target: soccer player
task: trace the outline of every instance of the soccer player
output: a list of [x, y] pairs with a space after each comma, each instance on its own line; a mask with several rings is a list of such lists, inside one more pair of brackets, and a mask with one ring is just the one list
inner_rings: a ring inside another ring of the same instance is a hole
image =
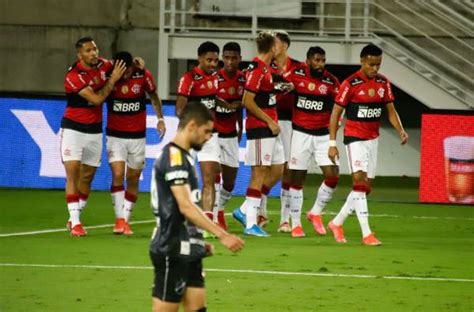
[[281, 211], [281, 216], [280, 225], [278, 229], [279, 232], [290, 232], [291, 228], [288, 223], [290, 215], [289, 202], [289, 190], [291, 179], [291, 173], [288, 168], [288, 162], [290, 154], [290, 146], [292, 131], [292, 126], [291, 122], [292, 118], [293, 104], [295, 100], [294, 92], [291, 92], [292, 86], [284, 77], [285, 74], [290, 72], [302, 63], [288, 56], [288, 49], [291, 43], [289, 35], [285, 30], [275, 30], [275, 46], [276, 50], [273, 62], [271, 64], [271, 70], [273, 79], [275, 84], [278, 119], [278, 123], [281, 130], [280, 136], [283, 144], [285, 163], [283, 169], [283, 176], [277, 172], [272, 172], [264, 182], [262, 189], [262, 202], [259, 213], [259, 224], [263, 226], [267, 222], [266, 205], [267, 195], [275, 184], [281, 179], [282, 183], [280, 195]]
[[229, 108], [219, 105], [216, 107], [215, 124], [218, 134], [218, 140], [220, 148], [220, 160], [222, 179], [222, 187], [215, 191], [219, 193], [216, 197], [216, 204], [217, 211], [214, 211], [214, 217], [222, 228], [227, 229], [227, 226], [224, 215], [224, 208], [226, 204], [230, 199], [232, 195], [239, 166], [239, 142], [241, 138], [243, 129], [241, 102], [245, 84], [245, 76], [239, 69], [239, 65], [241, 61], [241, 48], [239, 44], [235, 42], [229, 42], [224, 45], [222, 55], [224, 66], [218, 73], [218, 96], [222, 101], [239, 106], [238, 109]]
[[351, 212], [355, 210], [362, 232], [363, 244], [372, 246], [381, 244], [369, 227], [366, 194], [370, 193], [372, 181], [375, 177], [380, 120], [384, 108], [386, 109], [389, 121], [398, 133], [402, 145], [407, 143], [408, 135], [404, 129], [394, 106], [394, 98], [389, 80], [378, 73], [382, 60], [382, 50], [375, 45], [369, 44], [362, 49], [360, 54], [361, 62], [361, 69], [343, 81], [336, 98], [330, 121], [330, 137], [328, 155], [334, 164], [339, 155], [336, 143], [336, 137], [339, 119], [345, 109], [347, 119], [344, 129], [344, 143], [346, 147], [353, 182], [352, 191], [338, 214], [328, 225], [329, 230], [333, 232], [335, 240], [340, 243], [346, 243], [342, 225]]
[[213, 117], [206, 107], [200, 104], [186, 106], [181, 112], [177, 133], [173, 140], [162, 149], [155, 162], [152, 175], [151, 194], [151, 201], [153, 212], [157, 219], [157, 225], [153, 234], [150, 246], [150, 256], [155, 269], [154, 285], [152, 295], [153, 311], [178, 311], [181, 302], [185, 311], [206, 311], [204, 280], [202, 258], [212, 254], [213, 246], [204, 242], [202, 229], [214, 234], [224, 246], [235, 253], [244, 247], [244, 242], [238, 237], [228, 233], [207, 218], [199, 208], [200, 200], [200, 192], [193, 158], [189, 153], [189, 149], [199, 150], [212, 137]]
[[[218, 83], [218, 78], [216, 70], [218, 64], [219, 48], [215, 43], [208, 41], [201, 44], [198, 49], [198, 65], [193, 68], [182, 76], [179, 82], [178, 89], [178, 95], [176, 103], [176, 114], [179, 117], [184, 107], [188, 104], [202, 103], [210, 110], [213, 117], [216, 107], [216, 99]], [[200, 164], [202, 183], [202, 207], [206, 215], [213, 221], [213, 208], [215, 200], [215, 177], [219, 172], [219, 160], [220, 148], [218, 142], [218, 134], [214, 129], [211, 139], [207, 141], [202, 150], [197, 153], [197, 158]]]
[[291, 185], [289, 191], [289, 201], [292, 224], [291, 237], [305, 237], [301, 222], [301, 214], [303, 202], [303, 183], [312, 157], [320, 167], [324, 176], [324, 180], [318, 191], [317, 198], [311, 211], [307, 213], [307, 218], [312, 224], [315, 231], [320, 235], [325, 235], [326, 233], [321, 216], [322, 211], [331, 198], [339, 178], [338, 160], [335, 166], [327, 154], [329, 143], [329, 124], [331, 111], [339, 86], [339, 80], [325, 69], [326, 53], [321, 47], [315, 46], [308, 49], [306, 56], [306, 62], [284, 76], [293, 83], [296, 97], [292, 119], [292, 125], [293, 131], [291, 139], [291, 149], [289, 165], [291, 172]]
[[277, 122], [277, 117], [275, 93], [270, 67], [271, 60], [275, 54], [275, 35], [271, 32], [260, 32], [256, 40], [258, 54], [248, 68], [246, 75], [246, 83], [243, 98], [243, 104], [247, 110], [246, 128], [247, 138], [245, 164], [251, 166], [251, 176], [244, 203], [238, 208], [233, 211], [233, 217], [245, 226], [244, 234], [265, 237], [270, 236], [262, 228], [257, 225], [257, 211], [260, 206], [262, 197], [262, 187], [265, 180], [270, 175], [281, 176], [284, 162], [283, 148], [280, 136], [280, 128]]
[[[132, 56], [129, 52], [123, 51], [114, 55], [114, 62], [123, 61], [127, 68], [121, 79], [115, 85], [113, 90], [107, 100], [107, 107], [108, 111], [106, 132], [107, 136], [107, 154], [112, 173], [111, 193], [116, 219], [113, 233], [118, 234], [133, 235], [129, 223], [130, 217], [138, 195], [139, 178], [145, 163], [146, 106], [146, 94], [148, 94], [157, 117], [157, 130], [161, 138], [164, 136], [166, 129], [164, 121], [161, 102], [156, 92], [156, 86], [152, 74], [146, 68], [140, 69], [134, 63]], [[123, 188], [125, 173], [127, 185], [126, 190]]]
[[[91, 37], [85, 37], [78, 40], [75, 45], [78, 59], [68, 70], [64, 82], [67, 104], [61, 123], [61, 156], [66, 172], [66, 186], [65, 190], [67, 205], [70, 216], [67, 226], [71, 231], [71, 236], [83, 236], [87, 234], [80, 221], [80, 213], [86, 202], [94, 175], [101, 162], [102, 146], [102, 104], [113, 89], [114, 84], [120, 79], [125, 70], [125, 64], [121, 61], [114, 64], [104, 59], [99, 57], [99, 51], [95, 42]], [[112, 70], [108, 80], [106, 74]]]

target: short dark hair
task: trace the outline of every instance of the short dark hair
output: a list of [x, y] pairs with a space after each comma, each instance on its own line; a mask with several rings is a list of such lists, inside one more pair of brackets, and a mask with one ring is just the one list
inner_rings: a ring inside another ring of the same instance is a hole
[[75, 48], [78, 49], [82, 48], [83, 44], [85, 43], [94, 41], [95, 40], [91, 37], [87, 36], [87, 37], [80, 38], [75, 44]]
[[197, 124], [199, 126], [203, 125], [210, 121], [213, 121], [213, 116], [209, 110], [206, 106], [199, 102], [190, 102], [185, 105], [180, 115], [178, 129], [184, 129], [188, 123], [193, 119]]
[[117, 61], [122, 60], [125, 64], [127, 68], [132, 66], [133, 64], [133, 59], [132, 54], [126, 51], [119, 51], [121, 52], [117, 52], [113, 57], [114, 62]]
[[240, 45], [236, 42], [227, 42], [223, 47], [223, 52], [227, 51], [236, 52], [240, 55], [241, 53], [241, 49]]
[[308, 59], [314, 56], [315, 54], [326, 55], [326, 53], [324, 49], [318, 46], [313, 46], [309, 48], [306, 54], [306, 56]]
[[289, 35], [286, 31], [282, 30], [275, 30], [274, 32], [276, 37], [282, 41], [283, 42], [287, 43], [288, 48], [289, 47], [291, 43], [291, 41]]
[[378, 56], [382, 55], [382, 50], [377, 46], [373, 44], [369, 44], [362, 48], [360, 55], [361, 58], [365, 57], [369, 55], [374, 56]]
[[258, 34], [256, 39], [257, 49], [259, 53], [268, 53], [271, 49], [273, 46], [275, 42], [275, 36], [273, 32], [267, 31], [263, 31]]
[[220, 51], [219, 47], [213, 42], [209, 41], [205, 41], [207, 42], [203, 42], [198, 48], [197, 53], [198, 51], [198, 56], [201, 56], [209, 52], [214, 52], [219, 53]]

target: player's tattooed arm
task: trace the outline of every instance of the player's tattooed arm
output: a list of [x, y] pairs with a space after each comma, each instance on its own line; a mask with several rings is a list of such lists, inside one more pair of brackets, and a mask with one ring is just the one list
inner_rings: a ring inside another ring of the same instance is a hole
[[188, 98], [184, 96], [180, 95], [177, 96], [176, 105], [176, 115], [178, 118], [181, 114], [181, 113], [188, 101]]
[[122, 76], [126, 69], [125, 63], [121, 60], [114, 64], [114, 68], [109, 79], [107, 81], [105, 85], [99, 91], [94, 91], [90, 86], [83, 89], [79, 92], [79, 95], [87, 100], [91, 104], [97, 106], [102, 104], [111, 92], [115, 84]]

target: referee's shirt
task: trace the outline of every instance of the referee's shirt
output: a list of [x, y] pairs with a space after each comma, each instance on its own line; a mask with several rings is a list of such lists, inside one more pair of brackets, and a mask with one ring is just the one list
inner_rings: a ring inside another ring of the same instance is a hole
[[202, 231], [193, 224], [187, 221], [181, 213], [171, 190], [171, 186], [178, 185], [189, 185], [193, 202], [200, 206], [201, 193], [199, 188], [197, 174], [192, 156], [188, 152], [172, 142], [166, 145], [158, 156], [155, 162], [152, 175], [151, 192], [151, 201], [153, 212], [157, 218], [157, 225], [150, 246], [150, 251], [158, 255], [174, 257], [183, 257], [192, 260], [201, 258], [205, 256], [205, 249]]

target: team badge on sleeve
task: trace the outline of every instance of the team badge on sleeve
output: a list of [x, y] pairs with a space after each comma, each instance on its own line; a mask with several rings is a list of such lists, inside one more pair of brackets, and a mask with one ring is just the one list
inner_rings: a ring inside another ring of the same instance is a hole
[[182, 165], [182, 154], [180, 150], [174, 147], [170, 147], [170, 166], [175, 167], [173, 166], [178, 166]]

